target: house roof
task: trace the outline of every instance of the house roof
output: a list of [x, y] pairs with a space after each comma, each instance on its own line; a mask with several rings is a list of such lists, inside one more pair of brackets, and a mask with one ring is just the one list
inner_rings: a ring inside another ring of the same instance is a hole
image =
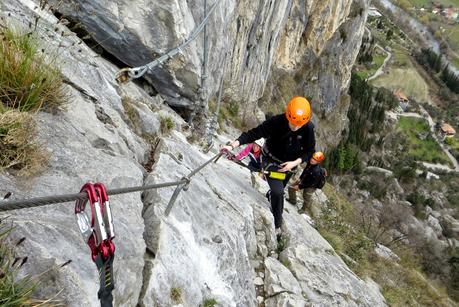
[[400, 100], [409, 101], [408, 97], [400, 90], [396, 90], [394, 93], [395, 96]]
[[441, 125], [441, 129], [444, 133], [449, 134], [455, 134], [456, 132], [454, 128], [450, 125], [448, 123], [444, 123]]

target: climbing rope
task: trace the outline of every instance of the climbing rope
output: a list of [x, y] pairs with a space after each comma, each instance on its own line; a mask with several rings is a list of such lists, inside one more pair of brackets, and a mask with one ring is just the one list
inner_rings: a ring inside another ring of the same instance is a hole
[[211, 7], [201, 23], [190, 35], [188, 39], [185, 42], [169, 51], [165, 54], [151, 62], [145, 65], [133, 68], [123, 68], [116, 74], [115, 78], [117, 82], [121, 84], [126, 83], [132, 80], [132, 79], [142, 77], [145, 73], [153, 68], [162, 64], [176, 55], [184, 48], [190, 44], [200, 33], [205, 27], [208, 22], [211, 15], [221, 0], [216, 0], [214, 4]]

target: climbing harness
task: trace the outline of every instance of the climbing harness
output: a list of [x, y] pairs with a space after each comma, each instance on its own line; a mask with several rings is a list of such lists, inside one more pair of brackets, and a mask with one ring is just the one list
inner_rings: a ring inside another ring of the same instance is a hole
[[267, 171], [269, 174], [269, 178], [281, 180], [285, 180], [287, 174], [284, 172]]
[[197, 37], [207, 24], [210, 17], [213, 12], [218, 4], [222, 0], [216, 0], [214, 4], [211, 7], [201, 23], [190, 35], [188, 39], [183, 43], [177, 47], [169, 51], [165, 54], [151, 62], [145, 65], [133, 68], [124, 68], [117, 72], [115, 79], [119, 84], [123, 84], [128, 82], [135, 78], [139, 78], [143, 76], [146, 72], [152, 69], [157, 66], [161, 65], [181, 52], [181, 50], [190, 44]]
[[263, 168], [255, 168], [248, 165], [236, 159], [234, 154], [227, 150], [223, 150], [222, 153], [227, 159], [243, 167], [248, 169], [253, 172], [258, 172], [273, 179], [284, 180], [286, 179], [287, 174], [292, 173], [291, 171], [285, 172], [270, 171], [262, 169]]
[[[113, 263], [115, 254], [115, 247], [113, 240], [115, 235], [110, 205], [106, 189], [102, 183], [93, 184], [89, 182], [82, 187], [81, 192], [87, 193], [88, 199], [84, 200], [78, 199], [75, 204], [75, 212], [77, 219], [77, 223], [85, 241], [88, 245], [91, 251], [91, 258], [95, 263], [99, 273], [99, 277], [100, 287], [98, 293], [98, 297], [102, 307], [109, 307], [113, 306], [113, 297], [112, 292], [114, 288]], [[89, 202], [91, 213], [91, 217], [89, 217], [85, 210], [88, 202]]]

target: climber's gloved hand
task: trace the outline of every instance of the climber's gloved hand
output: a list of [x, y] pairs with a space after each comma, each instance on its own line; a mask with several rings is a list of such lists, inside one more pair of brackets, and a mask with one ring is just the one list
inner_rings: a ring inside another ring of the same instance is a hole
[[225, 152], [230, 152], [241, 144], [238, 143], [240, 142], [236, 140], [236, 141], [229, 142], [225, 145], [220, 148], [220, 152], [223, 154], [225, 154]]

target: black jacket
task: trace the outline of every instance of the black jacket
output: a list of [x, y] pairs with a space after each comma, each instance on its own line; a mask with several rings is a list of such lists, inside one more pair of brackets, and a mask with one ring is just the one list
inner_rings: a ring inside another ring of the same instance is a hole
[[321, 166], [318, 164], [313, 165], [309, 163], [307, 165], [300, 176], [300, 179], [299, 188], [302, 189], [313, 187], [315, 187], [318, 180], [320, 179], [321, 175]]
[[270, 118], [262, 123], [258, 126], [248, 131], [241, 134], [237, 140], [242, 144], [247, 144], [253, 142], [258, 139], [262, 138], [266, 139], [265, 145], [270, 153], [275, 157], [283, 162], [296, 160], [297, 158], [301, 158], [303, 162], [309, 160], [315, 151], [315, 144], [314, 125], [310, 122], [296, 131], [292, 131], [289, 127], [288, 121], [285, 114], [280, 114]]

